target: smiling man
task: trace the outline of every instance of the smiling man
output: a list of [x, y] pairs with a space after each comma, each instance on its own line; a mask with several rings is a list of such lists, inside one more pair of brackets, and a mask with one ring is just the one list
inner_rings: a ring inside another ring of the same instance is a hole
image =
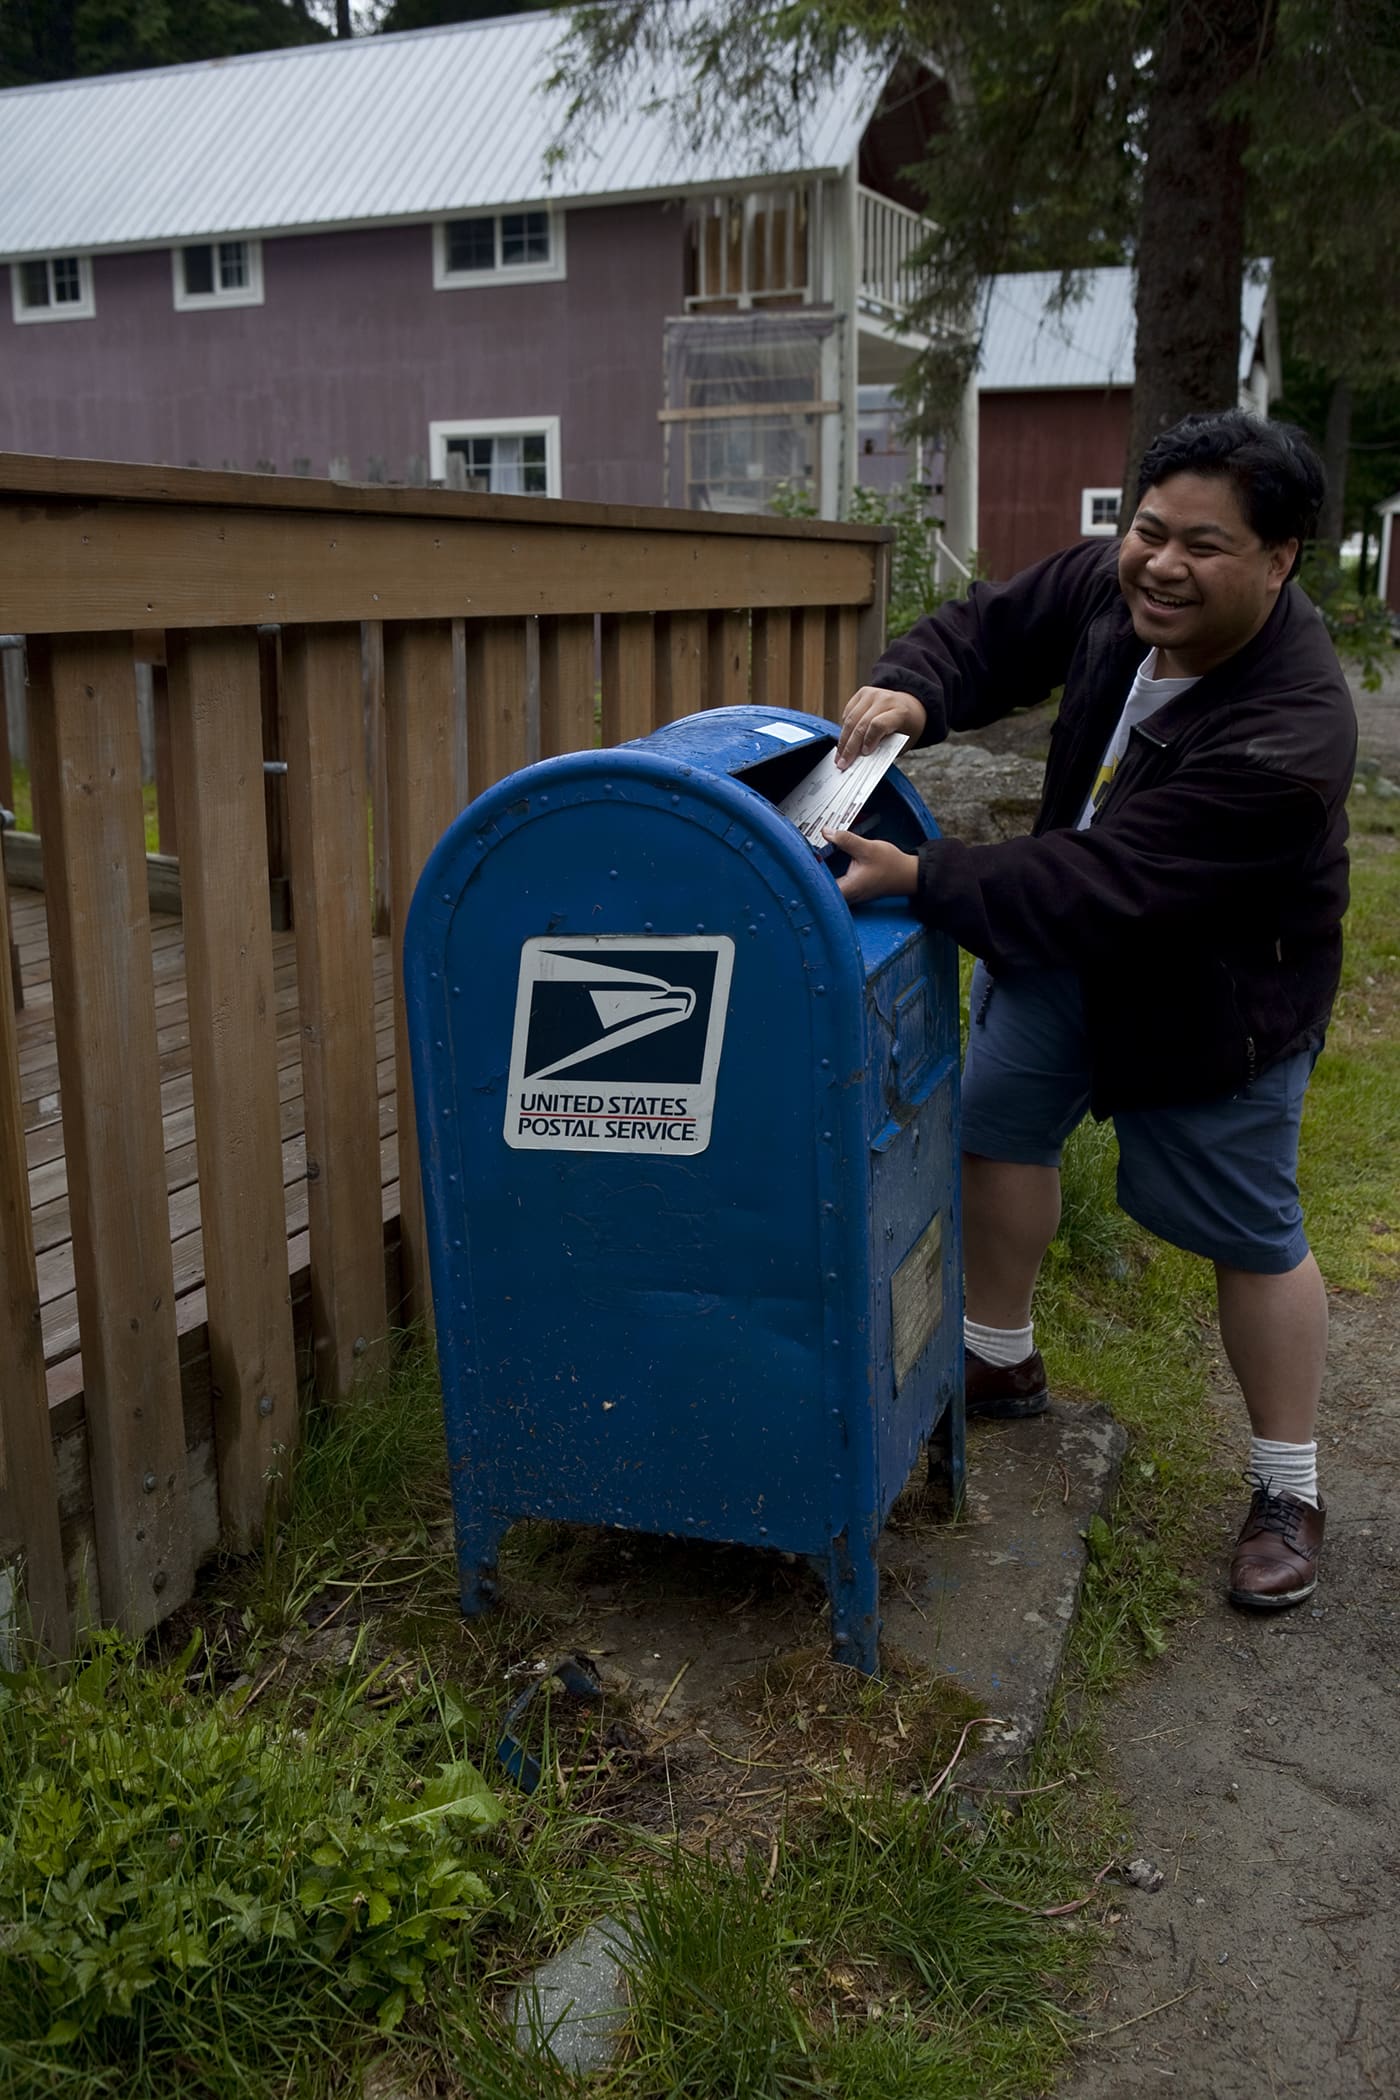
[[839, 884], [852, 904], [897, 893], [977, 957], [962, 1092], [968, 1411], [1010, 1419], [1043, 1412], [1049, 1395], [1032, 1325], [1033, 1284], [1059, 1219], [1060, 1147], [1086, 1111], [1116, 1122], [1119, 1203], [1148, 1230], [1215, 1263], [1222, 1340], [1249, 1412], [1252, 1497], [1230, 1567], [1229, 1598], [1245, 1608], [1284, 1609], [1312, 1594], [1323, 1533], [1314, 1441], [1327, 1338], [1326, 1293], [1304, 1232], [1296, 1175], [1301, 1106], [1338, 983], [1347, 882], [1345, 806], [1357, 741], [1351, 699], [1321, 618], [1291, 579], [1324, 495], [1320, 464], [1300, 432], [1235, 411], [1189, 418], [1156, 440], [1141, 463], [1136, 510], [1121, 543], [1084, 542], [998, 586], [978, 584], [892, 645], [844, 712], [838, 764], [900, 729], [922, 744], [987, 723], [1063, 687], [1033, 836], [981, 847], [939, 838], [910, 856], [887, 843], [834, 834], [851, 863]]

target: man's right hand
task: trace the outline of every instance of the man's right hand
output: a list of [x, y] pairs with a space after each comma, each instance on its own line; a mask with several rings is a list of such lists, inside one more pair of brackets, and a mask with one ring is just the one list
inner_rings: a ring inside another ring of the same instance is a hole
[[914, 744], [925, 731], [927, 720], [925, 707], [911, 694], [865, 686], [857, 690], [844, 708], [840, 736], [836, 749], [836, 768], [843, 770], [859, 757], [873, 750], [891, 733], [905, 733]]

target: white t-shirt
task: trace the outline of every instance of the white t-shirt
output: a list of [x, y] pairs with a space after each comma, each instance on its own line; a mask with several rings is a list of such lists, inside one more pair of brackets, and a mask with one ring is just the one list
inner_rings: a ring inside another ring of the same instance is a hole
[[1197, 677], [1175, 678], [1156, 678], [1149, 675], [1158, 653], [1153, 649], [1139, 668], [1115, 730], [1105, 749], [1095, 781], [1076, 828], [1087, 829], [1105, 795], [1128, 744], [1132, 728], [1145, 720], [1173, 698], [1199, 681]]

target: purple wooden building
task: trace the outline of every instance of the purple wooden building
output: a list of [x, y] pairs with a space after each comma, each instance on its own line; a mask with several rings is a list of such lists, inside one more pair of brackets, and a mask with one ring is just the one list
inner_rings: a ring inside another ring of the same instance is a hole
[[[563, 98], [544, 89], [560, 22], [547, 13], [0, 93], [0, 251], [12, 281], [0, 375], [0, 447], [42, 453], [474, 486], [616, 502], [763, 510], [783, 482], [803, 486], [831, 516], [861, 472], [860, 390], [894, 381], [922, 342], [900, 329], [912, 253], [927, 229], [901, 176], [941, 120], [945, 89], [926, 71], [887, 80], [853, 67], [806, 110], [783, 140], [692, 150], [659, 115], [629, 113], [563, 137]], [[949, 485], [949, 539], [970, 537], [972, 496]]]

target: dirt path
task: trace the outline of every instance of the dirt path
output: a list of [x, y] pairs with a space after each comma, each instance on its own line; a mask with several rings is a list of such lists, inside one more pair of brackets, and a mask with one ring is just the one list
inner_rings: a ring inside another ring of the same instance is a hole
[[[1057, 2100], [1116, 2100], [1138, 2089], [1164, 2089], [1186, 2100], [1286, 2100], [1400, 2094], [1400, 1526], [1400, 1290], [1335, 1301], [1319, 1456], [1329, 1520], [1322, 1579], [1312, 1604], [1276, 1619], [1233, 1612], [1220, 1595], [1219, 1569], [1242, 1508], [1211, 1518], [1201, 1544], [1211, 1599], [1199, 1621], [1175, 1639], [1170, 1656], [1118, 1701], [1108, 1723], [1112, 1774], [1134, 1818], [1134, 1848], [1165, 1872], [1158, 1893], [1123, 1889], [1091, 2025], [1099, 2035], [1056, 2089]], [[1357, 692], [1362, 754], [1400, 782], [1400, 664], [1378, 696]], [[1244, 1428], [1234, 1390], [1224, 1387], [1214, 1400], [1230, 1448], [1243, 1449]]]
[[[1395, 2095], [1400, 2089], [1400, 1830], [1396, 1764], [1400, 1733], [1400, 1581], [1394, 1516], [1400, 1436], [1400, 1292], [1336, 1302], [1319, 1453], [1330, 1516], [1323, 1578], [1312, 1604], [1277, 1619], [1235, 1613], [1217, 1594], [1163, 1663], [1119, 1701], [1111, 1718], [1112, 1773], [1134, 1817], [1134, 1849], [1164, 1870], [1165, 1884], [1155, 1895], [1124, 1888], [1091, 2027], [1107, 2038], [1085, 2049], [1077, 2071], [1056, 2088], [1058, 2100], [1116, 2100], [1139, 2086], [1161, 2087], [1190, 2100], [1285, 2100], [1285, 2096]], [[1222, 1557], [1233, 1525], [1216, 1520], [1203, 1544]], [[1238, 1429], [1233, 1396], [1219, 1396], [1223, 1420]]]

